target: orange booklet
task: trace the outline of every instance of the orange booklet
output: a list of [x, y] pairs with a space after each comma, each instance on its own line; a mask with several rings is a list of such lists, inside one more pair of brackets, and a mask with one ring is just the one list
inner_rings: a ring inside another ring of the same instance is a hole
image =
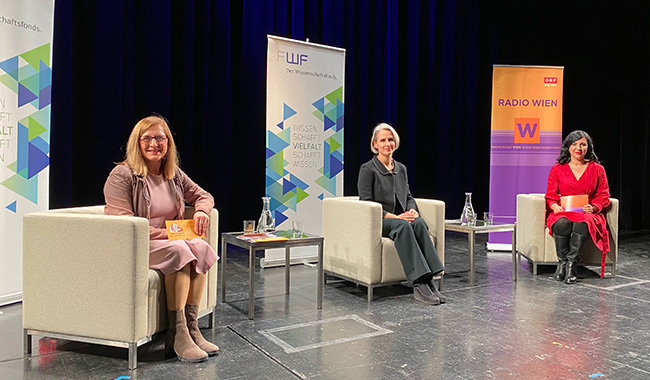
[[202, 235], [197, 235], [194, 230], [194, 219], [189, 219], [187, 220], [169, 220], [165, 221], [168, 238], [170, 240], [201, 238], [204, 236]]
[[582, 194], [583, 195], [561, 196], [561, 206], [565, 211], [578, 212], [583, 213], [582, 207], [588, 204], [589, 200], [588, 199], [588, 195]]

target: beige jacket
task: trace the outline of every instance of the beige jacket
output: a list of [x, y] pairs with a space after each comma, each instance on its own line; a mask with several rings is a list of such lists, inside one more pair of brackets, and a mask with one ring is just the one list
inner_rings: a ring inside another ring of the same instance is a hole
[[[127, 164], [118, 164], [110, 173], [104, 186], [105, 206], [104, 213], [108, 215], [118, 215], [137, 216], [150, 219], [150, 200], [149, 191], [144, 177], [137, 175]], [[211, 210], [214, 206], [214, 198], [195, 183], [179, 168], [173, 178], [168, 181], [169, 185], [177, 196], [178, 213], [176, 219], [182, 219], [184, 212], [185, 203], [193, 205], [196, 211], [202, 211], [209, 215]], [[167, 239], [165, 228], [150, 227], [150, 239]]]

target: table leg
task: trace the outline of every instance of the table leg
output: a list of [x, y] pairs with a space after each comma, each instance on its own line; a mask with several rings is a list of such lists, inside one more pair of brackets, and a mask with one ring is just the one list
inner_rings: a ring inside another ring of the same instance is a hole
[[290, 292], [290, 249], [289, 247], [285, 247], [285, 294], [289, 294]]
[[471, 286], [475, 285], [475, 272], [474, 253], [475, 237], [475, 233], [472, 231], [468, 233], [469, 256], [469, 281]]
[[224, 303], [226, 302], [226, 264], [227, 248], [227, 244], [222, 237], [221, 256], [220, 260], [221, 272], [221, 276], [220, 280], [221, 284], [221, 302]]
[[517, 281], [518, 277], [518, 271], [516, 245], [516, 227], [514, 227], [512, 233], [512, 254], [513, 272], [512, 277], [513, 275], [513, 281]]
[[254, 276], [255, 252], [252, 246], [249, 249], [249, 304], [248, 319], [250, 320], [254, 319]]
[[317, 309], [322, 309], [323, 287], [324, 282], [323, 259], [323, 243], [321, 242], [318, 246], [318, 269], [317, 302]]

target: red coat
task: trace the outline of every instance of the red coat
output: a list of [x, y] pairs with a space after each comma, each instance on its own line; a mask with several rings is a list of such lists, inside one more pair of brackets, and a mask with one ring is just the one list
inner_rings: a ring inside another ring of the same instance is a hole
[[[547, 226], [552, 236], [552, 226], [560, 217], [565, 217], [574, 222], [585, 222], [595, 246], [603, 252], [601, 264], [601, 278], [604, 274], [604, 266], [606, 255], [609, 250], [609, 237], [605, 216], [602, 212], [610, 203], [610, 196], [608, 183], [604, 167], [596, 162], [589, 162], [585, 171], [577, 181], [569, 165], [555, 164], [551, 169], [548, 180], [547, 190], [545, 195], [547, 210]], [[555, 213], [551, 210], [551, 205], [560, 203], [560, 197], [568, 195], [580, 195], [587, 194], [589, 199], [589, 204], [598, 207], [598, 212], [594, 213], [565, 212]]]

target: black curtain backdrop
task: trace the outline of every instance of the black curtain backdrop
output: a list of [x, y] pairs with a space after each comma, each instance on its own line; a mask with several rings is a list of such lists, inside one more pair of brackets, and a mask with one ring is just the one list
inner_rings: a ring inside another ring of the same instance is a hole
[[369, 143], [371, 128], [381, 120], [395, 125], [403, 140], [395, 158], [408, 166], [413, 195], [445, 200], [448, 219], [460, 215], [466, 190], [473, 192], [474, 207], [479, 213], [487, 209], [488, 197], [492, 64], [565, 65], [564, 110], [564, 132], [583, 128], [594, 137], [596, 150], [607, 170], [612, 195], [621, 200], [620, 228], [628, 230], [650, 229], [649, 175], [650, 113], [650, 18], [650, 6], [643, 2], [574, 1], [567, 4], [541, 2], [460, 0], [456, 1], [323, 0], [267, 1], [80, 0], [55, 2], [51, 152], [50, 207], [103, 204], [102, 186], [114, 163], [123, 160], [127, 138], [136, 121], [155, 112], [167, 117], [181, 154], [181, 166], [197, 182], [214, 195], [221, 216], [220, 231], [241, 229], [241, 220], [258, 218], [264, 193], [265, 145], [266, 35], [270, 34], [346, 48], [345, 195], [355, 195], [359, 165], [371, 158]]

